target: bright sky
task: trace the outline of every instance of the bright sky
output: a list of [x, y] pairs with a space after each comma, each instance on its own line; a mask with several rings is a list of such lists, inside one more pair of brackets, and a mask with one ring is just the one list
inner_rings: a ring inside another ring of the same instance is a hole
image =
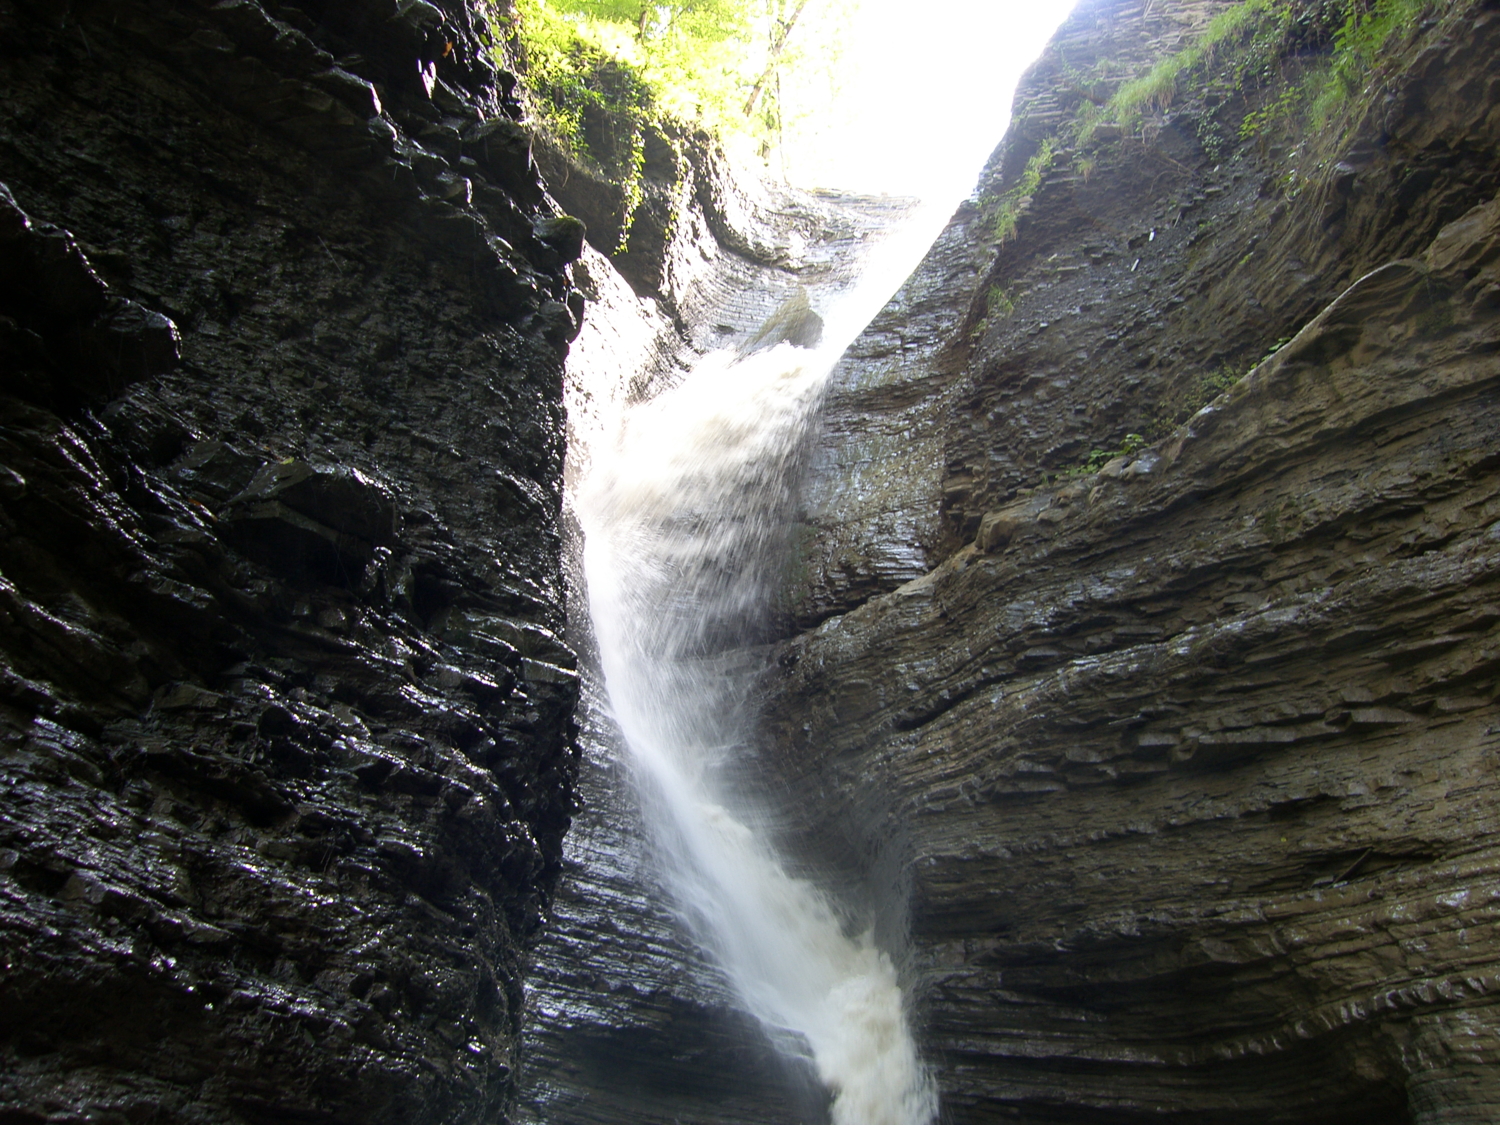
[[920, 195], [933, 201], [961, 199], [972, 190], [983, 163], [1001, 139], [1008, 122], [1014, 90], [1020, 76], [1071, 9], [1076, 0], [864, 0], [839, 67], [841, 90], [819, 120], [828, 124], [812, 142], [787, 154], [787, 178], [801, 184]]

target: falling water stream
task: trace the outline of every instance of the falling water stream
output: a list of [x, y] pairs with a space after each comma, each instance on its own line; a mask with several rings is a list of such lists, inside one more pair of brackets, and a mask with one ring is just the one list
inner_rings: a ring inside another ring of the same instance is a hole
[[932, 234], [930, 211], [885, 245], [858, 288], [829, 313], [828, 344], [813, 351], [784, 344], [744, 356], [718, 351], [704, 356], [678, 387], [624, 411], [613, 438], [596, 450], [579, 498], [590, 605], [612, 710], [627, 743], [642, 808], [678, 918], [724, 971], [744, 1007], [758, 1018], [778, 1044], [809, 1057], [831, 1094], [834, 1125], [926, 1125], [936, 1114], [936, 1098], [908, 1028], [903, 995], [891, 959], [811, 881], [791, 873], [758, 826], [765, 821], [727, 779], [746, 758], [743, 653], [761, 634], [779, 571], [797, 471], [828, 373], [845, 345], [896, 286]]

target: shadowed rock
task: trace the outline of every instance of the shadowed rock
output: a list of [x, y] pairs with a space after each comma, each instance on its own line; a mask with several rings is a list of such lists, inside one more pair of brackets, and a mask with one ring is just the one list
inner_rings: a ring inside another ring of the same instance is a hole
[[824, 324], [822, 318], [812, 309], [808, 292], [805, 288], [799, 288], [784, 301], [766, 320], [759, 329], [741, 349], [741, 354], [748, 354], [784, 343], [804, 348], [814, 348], [822, 338]]

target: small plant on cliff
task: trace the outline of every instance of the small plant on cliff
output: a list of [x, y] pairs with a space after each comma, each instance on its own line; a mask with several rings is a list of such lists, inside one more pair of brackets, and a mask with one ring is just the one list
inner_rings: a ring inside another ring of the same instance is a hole
[[1007, 318], [1014, 314], [1015, 306], [1012, 294], [998, 285], [990, 285], [986, 295], [987, 318]]
[[1324, 127], [1350, 98], [1367, 86], [1371, 78], [1379, 76], [1384, 53], [1393, 41], [1412, 32], [1436, 7], [1432, 0], [1371, 0], [1367, 4], [1349, 0], [1347, 15], [1335, 35], [1334, 50], [1328, 65], [1307, 87], [1309, 98], [1309, 114], [1316, 129]]
[[1148, 444], [1146, 437], [1137, 433], [1129, 433], [1121, 440], [1119, 448], [1113, 449], [1094, 448], [1081, 464], [1065, 471], [1065, 475], [1074, 476], [1086, 475], [1098, 473], [1110, 460], [1136, 452]]
[[1049, 136], [1043, 139], [1014, 184], [999, 196], [986, 196], [981, 199], [981, 212], [988, 226], [991, 240], [1002, 244], [1016, 237], [1018, 219], [1030, 199], [1040, 187], [1044, 176], [1049, 171], [1062, 146], [1056, 137]]
[[1166, 436], [1213, 400], [1236, 384], [1246, 373], [1225, 361], [1217, 368], [1198, 377], [1182, 390], [1160, 402], [1157, 412], [1147, 427], [1147, 433], [1152, 440], [1158, 440]]
[[986, 333], [993, 322], [1006, 319], [1013, 315], [1015, 310], [1015, 300], [1013, 291], [1004, 289], [999, 284], [989, 285], [985, 295], [985, 312], [974, 325], [970, 332], [970, 339], [978, 339]]
[[1242, 139], [1248, 139], [1262, 134], [1275, 123], [1289, 119], [1296, 114], [1305, 100], [1305, 91], [1301, 85], [1292, 85], [1283, 90], [1278, 96], [1246, 114], [1239, 128], [1239, 134]]

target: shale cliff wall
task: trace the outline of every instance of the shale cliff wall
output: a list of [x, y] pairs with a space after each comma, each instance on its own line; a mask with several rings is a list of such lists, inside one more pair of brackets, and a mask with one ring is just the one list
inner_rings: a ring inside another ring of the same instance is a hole
[[23, 1], [0, 6], [0, 475], [0, 1115], [6, 1121], [502, 1121], [512, 1096], [525, 957], [547, 910], [574, 801], [576, 671], [566, 642], [562, 565], [563, 359], [583, 305], [566, 265], [582, 252], [582, 231], [543, 194], [509, 76], [489, 61], [489, 27], [464, 3], [89, 2], [58, 5]]
[[[1337, 131], [1240, 138], [1237, 126], [1265, 94], [1229, 81], [1226, 56], [1130, 132], [1108, 127], [1084, 150], [1068, 123], [1200, 30], [1221, 5], [1085, 0], [1023, 84], [1011, 134], [927, 261], [836, 370], [788, 597], [804, 628], [782, 644], [764, 681], [767, 768], [800, 794], [802, 854], [841, 866], [845, 884], [873, 871], [909, 873], [890, 914], [905, 921], [917, 1023], [952, 1122], [1483, 1122], [1499, 1116], [1500, 724], [1496, 433], [1500, 431], [1500, 202], [1500, 12], [1486, 4], [1444, 6], [1390, 51]], [[1044, 144], [1052, 151], [1023, 199], [1013, 191]], [[995, 221], [1009, 191], [1013, 229]]]

